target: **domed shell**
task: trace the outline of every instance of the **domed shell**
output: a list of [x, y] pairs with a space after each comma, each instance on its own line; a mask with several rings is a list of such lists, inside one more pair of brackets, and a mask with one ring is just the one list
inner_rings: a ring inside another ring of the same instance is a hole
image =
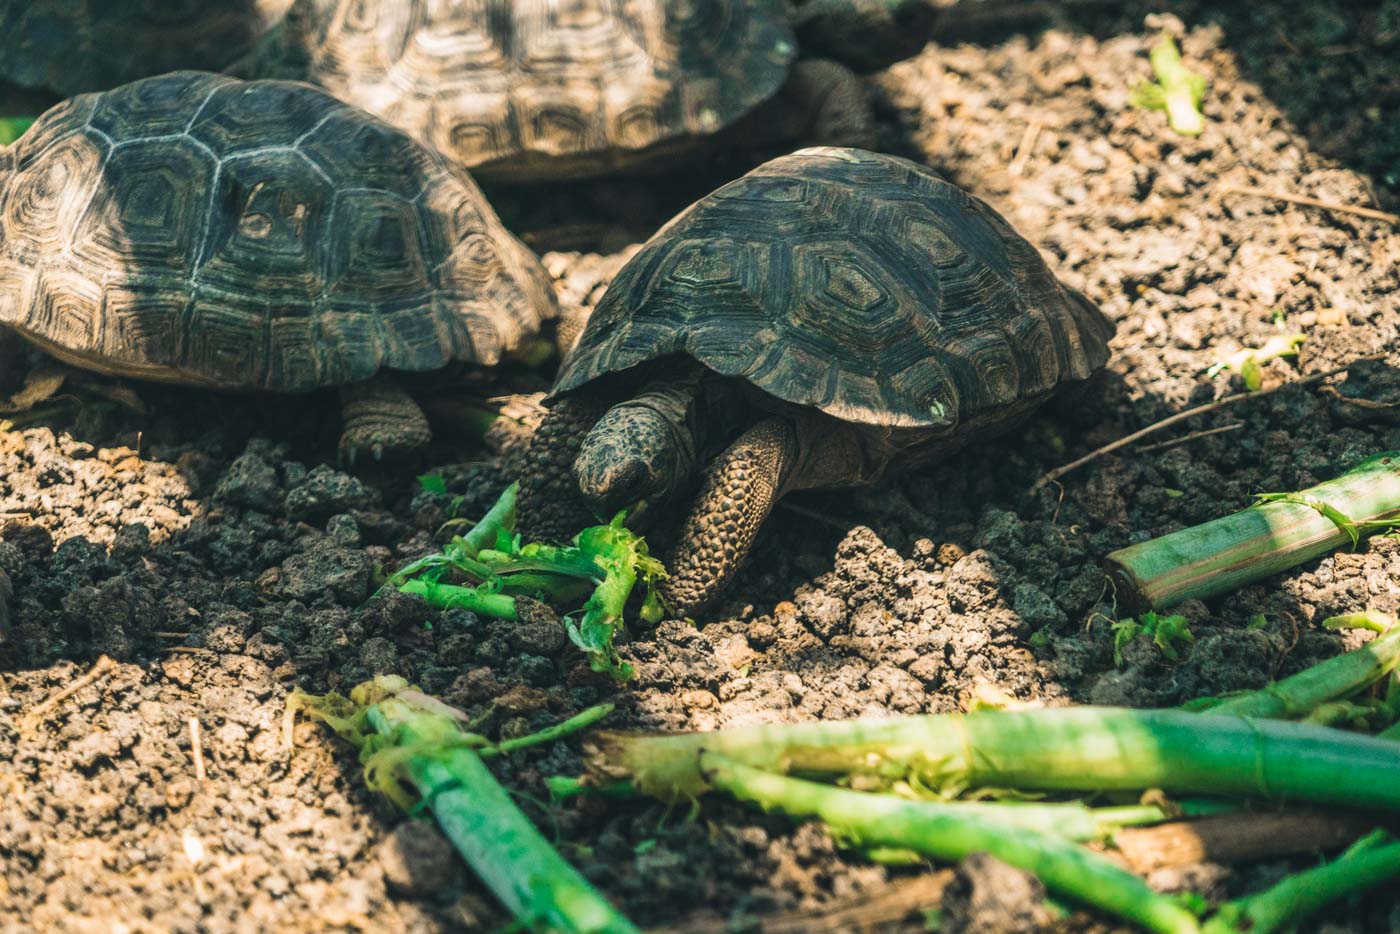
[[426, 372], [456, 361], [493, 365], [556, 312], [549, 277], [536, 257], [507, 232], [466, 173], [384, 123], [307, 85], [274, 81], [248, 82], [200, 72], [179, 72], [68, 100], [44, 115], [5, 153], [12, 168], [0, 175], [0, 320], [63, 359], [103, 372], [229, 388], [295, 392], [367, 379], [382, 368]]
[[508, 0], [450, 3], [422, 0], [367, 4], [360, 0], [297, 0], [277, 42], [238, 66], [239, 74], [295, 77], [310, 81], [406, 130], [465, 165], [500, 174], [517, 175], [542, 170], [583, 175], [625, 162], [628, 155], [677, 137], [710, 135], [777, 92], [797, 51], [785, 0]]
[[657, 233], [614, 279], [558, 376], [556, 395], [669, 354], [686, 354], [720, 374], [744, 378], [773, 397], [860, 425], [940, 432], [1015, 416], [1063, 382], [1085, 378], [1105, 363], [1114, 326], [1085, 298], [1057, 281], [1037, 251], [988, 206], [915, 162], [851, 149], [816, 148], [774, 159], [694, 204]]
[[234, 60], [283, 17], [292, 0], [55, 0], [11, 0], [0, 4], [0, 79], [25, 87], [50, 89], [64, 95], [108, 89], [139, 78], [187, 68], [220, 69]]

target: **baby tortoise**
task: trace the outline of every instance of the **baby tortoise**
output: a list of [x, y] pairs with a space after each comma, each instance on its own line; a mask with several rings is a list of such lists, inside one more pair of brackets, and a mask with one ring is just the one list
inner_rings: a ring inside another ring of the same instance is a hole
[[[296, 0], [284, 23], [233, 71], [245, 77], [274, 77], [310, 81], [406, 130], [485, 177], [524, 180], [587, 176], [661, 162], [750, 116], [734, 133], [745, 148], [800, 140], [838, 145], [872, 145], [874, 124], [861, 82], [847, 67], [827, 58], [797, 60], [799, 45], [863, 69], [881, 67], [923, 46], [936, 5], [923, 0], [807, 0], [795, 7], [785, 0], [503, 0], [487, 3], [445, 3], [429, 0], [366, 4], [359, 0]], [[750, 113], [763, 102], [772, 102], [760, 115]]]
[[201, 72], [178, 72], [71, 99], [46, 112], [13, 146], [0, 148], [0, 322], [65, 362], [102, 373], [223, 389], [299, 393], [323, 387], [341, 386], [344, 415], [342, 455], [400, 453], [422, 445], [431, 437], [425, 416], [390, 371], [433, 372], [457, 363], [492, 365], [514, 352], [557, 315], [551, 281], [537, 257], [506, 231], [467, 173], [397, 129], [308, 85], [273, 81], [248, 82]]
[[651, 517], [681, 505], [699, 478], [699, 491], [683, 520], [663, 594], [675, 613], [691, 615], [718, 594], [740, 565], [776, 500], [790, 491], [872, 483], [895, 461], [918, 464], [1013, 426], [1066, 382], [1084, 380], [1105, 364], [1114, 327], [1084, 296], [1058, 282], [1037, 251], [988, 206], [914, 161], [855, 150], [817, 147], [770, 161], [689, 207], [651, 239], [613, 281], [557, 378], [548, 414], [531, 444], [519, 511], [531, 537], [564, 537], [594, 516], [629, 507]]
[[0, 79], [26, 88], [47, 89], [66, 96], [85, 92], [107, 90], [127, 82], [180, 69], [221, 69], [249, 50], [285, 13], [292, 0], [65, 0], [0, 0]]

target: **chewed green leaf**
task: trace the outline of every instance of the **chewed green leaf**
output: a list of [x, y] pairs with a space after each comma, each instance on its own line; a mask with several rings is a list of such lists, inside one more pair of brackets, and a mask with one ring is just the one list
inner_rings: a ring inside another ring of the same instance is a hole
[[445, 478], [439, 473], [429, 473], [420, 475], [416, 478], [420, 488], [427, 492], [442, 494], [446, 494], [447, 490]]
[[571, 545], [524, 543], [514, 531], [516, 485], [511, 485], [483, 520], [465, 534], [453, 538], [441, 553], [417, 560], [389, 579], [399, 590], [420, 595], [437, 607], [463, 607], [492, 616], [515, 618], [515, 594], [572, 606], [593, 588], [581, 610], [564, 618], [570, 639], [587, 654], [591, 666], [620, 680], [632, 677], [632, 669], [621, 660], [613, 641], [622, 625], [626, 606], [639, 578], [647, 588], [640, 615], [648, 622], [657, 622], [665, 613], [654, 584], [666, 574], [661, 562], [649, 554], [645, 541], [623, 525], [626, 513], [620, 513], [608, 524], [583, 529]]
[[16, 117], [0, 118], [0, 145], [8, 145], [16, 141], [36, 121], [34, 117], [24, 116], [26, 117]]

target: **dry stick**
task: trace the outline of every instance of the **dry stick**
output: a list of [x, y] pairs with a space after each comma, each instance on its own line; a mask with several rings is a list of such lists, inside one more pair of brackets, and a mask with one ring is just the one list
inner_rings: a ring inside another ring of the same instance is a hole
[[200, 726], [198, 718], [190, 717], [188, 723], [191, 740], [191, 752], [196, 780], [201, 783], [205, 781], [206, 775], [203, 757]]
[[1400, 215], [1373, 209], [1327, 201], [1306, 196], [1268, 190], [1250, 186], [1227, 185], [1220, 188], [1219, 193], [1222, 197], [1233, 194], [1269, 199], [1313, 207], [1335, 212], [1345, 213], [1376, 220], [1387, 222], [1393, 225], [1400, 225]]
[[1174, 424], [1245, 400], [1263, 397], [1288, 388], [1300, 388], [1343, 373], [1359, 362], [1383, 359], [1379, 356], [1356, 358], [1344, 366], [1285, 383], [1271, 388], [1237, 393], [1191, 409], [1185, 410], [1103, 446], [1076, 460], [1047, 472], [1032, 485], [1029, 492], [1035, 492], [1047, 484], [1070, 472], [1107, 454], [1129, 445]]
[[1138, 449], [1138, 453], [1148, 453], [1167, 449], [1199, 439], [1236, 430], [1244, 427], [1244, 423], [1233, 423], [1228, 425], [1196, 431], [1173, 439], [1148, 445]]
[[55, 694], [31, 708], [23, 717], [20, 724], [21, 732], [28, 732], [65, 700], [115, 670], [117, 664], [104, 654], [98, 659], [87, 673]]
[[1113, 842], [1133, 872], [1142, 874], [1159, 869], [1189, 865], [1202, 862], [1233, 863], [1343, 848], [1375, 827], [1377, 821], [1359, 816], [1313, 812], [1241, 813], [1172, 822], [1149, 827], [1125, 828], [1114, 833]]
[[[815, 909], [780, 912], [752, 919], [755, 934], [838, 934], [858, 930], [869, 930], [897, 924], [924, 910], [936, 907], [954, 874], [952, 870], [942, 870], [905, 879], [898, 879], [871, 891], [840, 899]], [[680, 924], [648, 930], [647, 934], [727, 934], [735, 929], [732, 919], [711, 916], [689, 918]]]
[[1020, 176], [1024, 170], [1032, 154], [1034, 146], [1044, 127], [1039, 118], [1033, 118], [1027, 126], [1008, 166], [1008, 172], [1014, 176]]

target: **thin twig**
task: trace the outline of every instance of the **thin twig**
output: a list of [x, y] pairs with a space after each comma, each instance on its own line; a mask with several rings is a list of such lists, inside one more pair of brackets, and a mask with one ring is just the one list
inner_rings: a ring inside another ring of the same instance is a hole
[[[926, 909], [936, 907], [953, 875], [951, 870], [943, 870], [892, 881], [875, 889], [836, 899], [820, 908], [779, 912], [750, 919], [755, 934], [834, 934], [858, 930], [871, 930], [904, 921]], [[735, 929], [732, 919], [707, 913], [688, 918], [684, 923], [671, 927], [652, 929], [648, 934], [724, 934]]]
[[1225, 185], [1218, 190], [1222, 197], [1233, 194], [1269, 199], [1313, 207], [1335, 212], [1344, 213], [1381, 221], [1400, 226], [1400, 215], [1369, 208], [1327, 201], [1310, 197], [1283, 192], [1278, 192], [1250, 186]]
[[1375, 822], [1358, 815], [1309, 811], [1290, 812], [1242, 813], [1167, 823], [1151, 827], [1124, 828], [1114, 833], [1114, 843], [1134, 872], [1140, 873], [1203, 862], [1231, 863], [1340, 849], [1375, 826]]
[[202, 783], [206, 780], [206, 775], [203, 757], [201, 735], [199, 720], [194, 717], [189, 717], [188, 722], [191, 741], [191, 751], [196, 781]]
[[1042, 121], [1038, 118], [1033, 118], [1026, 128], [1019, 142], [1016, 150], [1008, 166], [1008, 172], [1014, 176], [1020, 176], [1024, 170], [1030, 158], [1037, 140], [1044, 127]]
[[116, 664], [105, 654], [98, 659], [87, 673], [45, 700], [37, 704], [24, 715], [20, 724], [21, 732], [29, 732], [65, 700], [84, 688], [94, 683], [116, 669]]
[[1202, 438], [1232, 431], [1242, 428], [1245, 423], [1239, 422], [1213, 428], [1196, 431], [1173, 439], [1148, 445], [1138, 449], [1138, 453], [1148, 453], [1167, 449]]
[[1097, 449], [1074, 461], [1050, 471], [1038, 479], [1029, 490], [1034, 492], [1058, 478], [1107, 454], [1122, 448], [1172, 425], [1196, 416], [1220, 409], [1241, 401], [1263, 397], [1288, 388], [1300, 388], [1343, 373], [1359, 362], [1384, 359], [1377, 356], [1354, 359], [1344, 366], [1265, 389], [1237, 393], [1173, 415]]

